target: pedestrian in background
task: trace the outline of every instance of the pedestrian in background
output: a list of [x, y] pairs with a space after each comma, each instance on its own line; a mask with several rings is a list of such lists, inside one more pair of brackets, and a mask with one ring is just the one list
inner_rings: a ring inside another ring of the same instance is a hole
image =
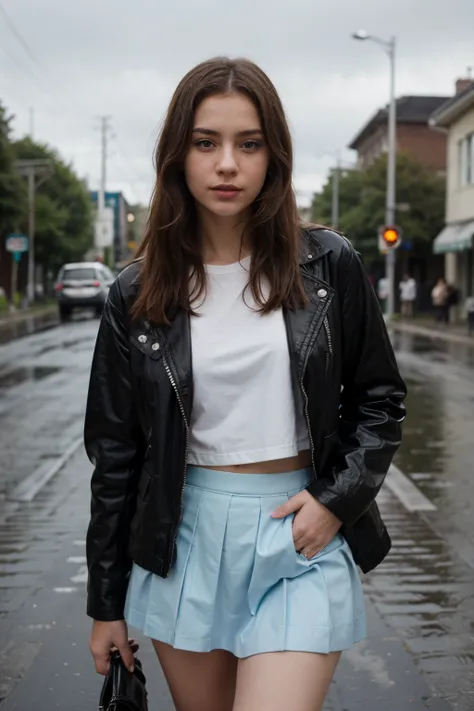
[[385, 312], [387, 304], [388, 296], [388, 279], [384, 276], [379, 279], [377, 286], [377, 294], [382, 311]]
[[399, 285], [400, 290], [401, 308], [401, 315], [405, 318], [413, 318], [414, 312], [414, 307], [417, 296], [417, 285], [415, 279], [406, 273]]
[[472, 295], [466, 298], [465, 305], [466, 314], [468, 327], [468, 331], [469, 335], [474, 335], [474, 296]]
[[365, 612], [357, 564], [367, 573], [387, 555], [391, 541], [374, 502], [401, 438], [405, 391], [377, 301], [361, 261], [348, 241], [333, 230], [300, 225], [292, 185], [292, 146], [286, 118], [276, 90], [262, 70], [249, 61], [218, 58], [199, 65], [183, 77], [172, 99], [156, 150], [156, 179], [147, 232], [137, 260], [123, 271], [112, 286], [99, 331], [92, 366], [85, 427], [86, 450], [93, 464], [91, 520], [87, 536], [88, 614], [94, 619], [91, 647], [98, 673], [106, 673], [111, 646], [116, 645], [128, 667], [134, 662], [127, 642], [127, 623], [152, 639], [177, 711], [320, 711], [341, 653], [366, 636]]
[[432, 301], [435, 314], [435, 320], [438, 322], [442, 322], [446, 324], [449, 322], [449, 306], [448, 297], [449, 295], [447, 281], [442, 277], [438, 279], [438, 280], [431, 293]]

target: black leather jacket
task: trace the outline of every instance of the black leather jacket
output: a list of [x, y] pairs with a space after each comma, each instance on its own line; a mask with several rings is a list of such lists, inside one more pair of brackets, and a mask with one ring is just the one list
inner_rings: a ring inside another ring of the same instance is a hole
[[[91, 519], [87, 535], [88, 583], [88, 614], [97, 621], [122, 619], [131, 562], [166, 578], [174, 559], [177, 530], [180, 521], [193, 393], [191, 346], [189, 317], [181, 310], [169, 326], [155, 327], [147, 322], [131, 322], [128, 312], [137, 292], [140, 265], [134, 262], [121, 273], [112, 287], [100, 325], [93, 358], [85, 425], [85, 448], [93, 465]], [[284, 313], [296, 401], [306, 414], [312, 448], [314, 479], [307, 490], [343, 522], [342, 531], [358, 564], [365, 573], [379, 564], [390, 549], [390, 538], [374, 501], [401, 439], [401, 424], [405, 415], [403, 401], [406, 393], [374, 292], [359, 257], [347, 240], [332, 230], [316, 229], [302, 232], [300, 265], [309, 302], [304, 308]]]

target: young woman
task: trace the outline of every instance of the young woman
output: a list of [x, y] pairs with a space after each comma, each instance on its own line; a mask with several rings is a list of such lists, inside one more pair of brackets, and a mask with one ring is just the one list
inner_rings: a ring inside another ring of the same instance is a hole
[[95, 467], [92, 480], [92, 514], [87, 541], [89, 574], [88, 613], [94, 620], [90, 646], [99, 674], [107, 671], [110, 648], [115, 645], [129, 666], [134, 662], [127, 641], [127, 622], [152, 639], [178, 711], [320, 711], [341, 652], [366, 636], [365, 613], [357, 565], [366, 573], [380, 563], [390, 549], [390, 539], [374, 502], [399, 443], [405, 392], [377, 301], [358, 255], [344, 237], [326, 228], [305, 228], [299, 223], [292, 185], [292, 145], [284, 112], [274, 86], [262, 71], [250, 61], [219, 58], [202, 63], [184, 77], [173, 96], [156, 151], [156, 181], [147, 232], [137, 260], [120, 274], [113, 287], [101, 322], [92, 367], [85, 428], [86, 449]]

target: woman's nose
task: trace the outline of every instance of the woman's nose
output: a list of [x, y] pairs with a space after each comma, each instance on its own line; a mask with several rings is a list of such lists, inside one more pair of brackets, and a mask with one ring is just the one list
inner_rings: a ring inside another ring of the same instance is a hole
[[238, 169], [236, 158], [234, 151], [230, 148], [225, 148], [220, 152], [217, 167], [218, 172], [228, 174], [234, 174]]

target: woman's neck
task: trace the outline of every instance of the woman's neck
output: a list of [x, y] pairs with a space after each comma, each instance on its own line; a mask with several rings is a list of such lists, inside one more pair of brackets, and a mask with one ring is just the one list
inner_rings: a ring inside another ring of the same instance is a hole
[[209, 213], [200, 215], [200, 227], [202, 256], [204, 264], [211, 264], [220, 265], [234, 263], [251, 254], [250, 241], [244, 233], [245, 220], [240, 216], [234, 218], [220, 217]]

